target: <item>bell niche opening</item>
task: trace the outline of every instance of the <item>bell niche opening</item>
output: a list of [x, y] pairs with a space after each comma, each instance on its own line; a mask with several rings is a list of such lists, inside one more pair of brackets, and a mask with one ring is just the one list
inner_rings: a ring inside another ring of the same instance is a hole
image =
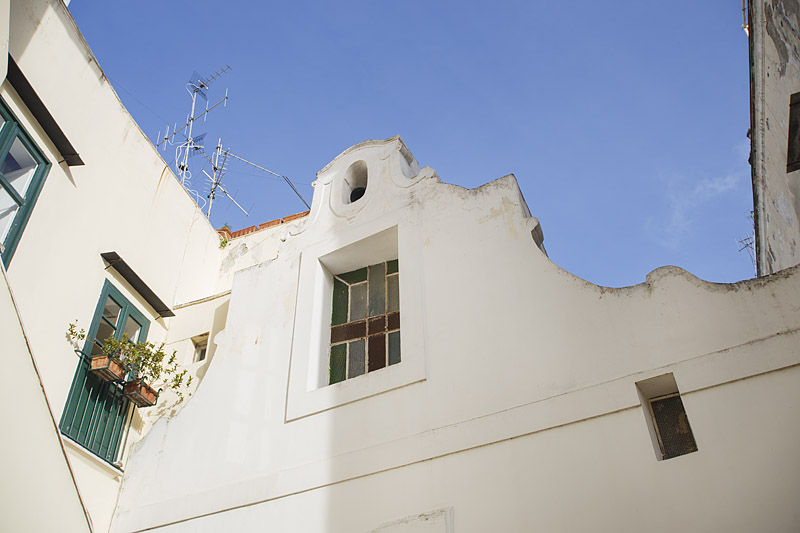
[[366, 163], [362, 160], [359, 160], [350, 165], [346, 172], [344, 179], [343, 196], [343, 203], [348, 204], [356, 202], [364, 196], [368, 183], [368, 172]]

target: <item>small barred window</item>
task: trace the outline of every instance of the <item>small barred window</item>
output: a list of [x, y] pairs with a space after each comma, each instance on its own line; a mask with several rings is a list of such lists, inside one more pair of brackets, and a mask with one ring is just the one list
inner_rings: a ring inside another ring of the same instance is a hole
[[694, 452], [698, 449], [679, 393], [668, 396], [654, 399], [649, 402], [660, 444], [663, 459], [667, 459]]

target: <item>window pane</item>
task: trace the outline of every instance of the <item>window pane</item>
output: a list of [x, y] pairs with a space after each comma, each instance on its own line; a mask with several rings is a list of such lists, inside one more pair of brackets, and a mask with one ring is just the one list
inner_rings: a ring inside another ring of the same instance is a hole
[[346, 273], [340, 274], [337, 276], [339, 277], [348, 284], [354, 284], [368, 280], [367, 279], [367, 269], [366, 267]]
[[349, 292], [348, 287], [345, 283], [334, 277], [334, 282], [332, 308], [332, 325], [339, 325], [347, 322], [348, 312], [348, 296]]
[[385, 283], [385, 263], [369, 266], [368, 280], [369, 288], [369, 316], [377, 316], [385, 313], [385, 292], [386, 288]]
[[136, 342], [138, 341], [138, 337], [141, 327], [132, 317], [128, 317], [125, 326], [124, 333], [126, 337], [132, 341]]
[[[103, 318], [105, 318], [113, 328], [116, 328], [117, 322], [121, 308], [121, 306], [114, 301], [110, 296], [107, 300], [103, 313]], [[103, 339], [107, 337], [97, 337]]]
[[202, 341], [204, 342], [197, 343], [195, 347], [195, 351], [194, 362], [204, 361], [207, 351], [207, 341]]
[[18, 206], [10, 195], [0, 186], [0, 242], [4, 241], [7, 235], [17, 211]]
[[349, 343], [349, 358], [348, 379], [365, 373], [365, 340], [363, 338]]
[[329, 383], [332, 384], [345, 380], [346, 358], [347, 344], [339, 344], [331, 347], [330, 368], [330, 379]]
[[400, 331], [396, 331], [388, 334], [388, 364], [392, 365], [400, 362]]
[[361, 284], [354, 285], [350, 287], [351, 302], [350, 303], [350, 321], [359, 320], [367, 317], [367, 283], [359, 283]]
[[105, 321], [101, 320], [97, 330], [96, 339], [101, 343], [110, 337], [113, 337], [115, 333], [115, 329], [109, 325]]
[[399, 279], [398, 275], [394, 275], [387, 278], [387, 312], [399, 311]]
[[387, 316], [384, 315], [368, 320], [368, 329], [367, 334], [372, 335], [385, 332], [386, 330], [386, 317]]
[[14, 187], [21, 197], [25, 197], [26, 190], [35, 171], [37, 164], [34, 158], [19, 138], [16, 138], [0, 167], [0, 171], [8, 182]]
[[92, 348], [90, 352], [90, 356], [93, 357], [99, 355], [103, 355], [103, 350], [102, 345], [98, 342], [96, 341], [92, 343]]
[[362, 337], [366, 335], [366, 321], [358, 321], [356, 322], [350, 322], [344, 325], [336, 326], [331, 328], [331, 343], [338, 343]]
[[368, 337], [368, 371], [371, 372], [386, 366], [386, 338], [385, 334], [381, 334]]
[[395, 330], [400, 328], [400, 313], [398, 310], [387, 315], [387, 330], [392, 331], [390, 330]]

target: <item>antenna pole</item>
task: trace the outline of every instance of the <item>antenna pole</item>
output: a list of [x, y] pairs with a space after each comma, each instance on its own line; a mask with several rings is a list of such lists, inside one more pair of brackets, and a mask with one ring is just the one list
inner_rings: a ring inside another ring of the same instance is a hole
[[310, 205], [309, 205], [288, 177], [274, 172], [261, 166], [260, 166], [230, 152], [230, 156], [261, 170], [280, 178], [284, 179], [291, 188], [308, 209], [311, 209]]
[[[208, 196], [209, 200], [209, 204], [207, 213], [207, 217], [210, 219], [211, 210], [214, 198], [215, 198], [215, 193], [218, 183], [217, 179], [219, 167], [218, 165], [221, 148], [221, 138], [219, 138], [217, 146], [215, 152], [214, 161], [212, 165], [213, 169], [213, 177], [209, 176], [211, 179], [211, 186], [210, 191]], [[207, 177], [209, 175], [206, 173]]]
[[247, 216], [249, 216], [249, 213], [245, 210], [241, 206], [220, 184], [219, 187], [222, 192]]
[[185, 144], [185, 152], [183, 155], [183, 160], [178, 167], [181, 172], [181, 183], [185, 186], [187, 185], [188, 161], [189, 154], [193, 146], [192, 132], [196, 102], [197, 93], [199, 88], [195, 87], [191, 94], [192, 96], [192, 103], [190, 115], [188, 119], [188, 129], [187, 136], [188, 138]]

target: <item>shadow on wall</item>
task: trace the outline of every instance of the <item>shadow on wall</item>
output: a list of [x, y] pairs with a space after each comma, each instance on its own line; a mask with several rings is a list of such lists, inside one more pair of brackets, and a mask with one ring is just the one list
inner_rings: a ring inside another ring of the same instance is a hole
[[207, 356], [207, 363], [202, 368], [198, 369], [197, 375], [198, 379], [202, 381], [214, 357], [218, 347], [214, 341], [215, 336], [224, 329], [228, 313], [230, 300], [226, 299], [223, 303], [218, 306], [214, 311], [208, 348]]

